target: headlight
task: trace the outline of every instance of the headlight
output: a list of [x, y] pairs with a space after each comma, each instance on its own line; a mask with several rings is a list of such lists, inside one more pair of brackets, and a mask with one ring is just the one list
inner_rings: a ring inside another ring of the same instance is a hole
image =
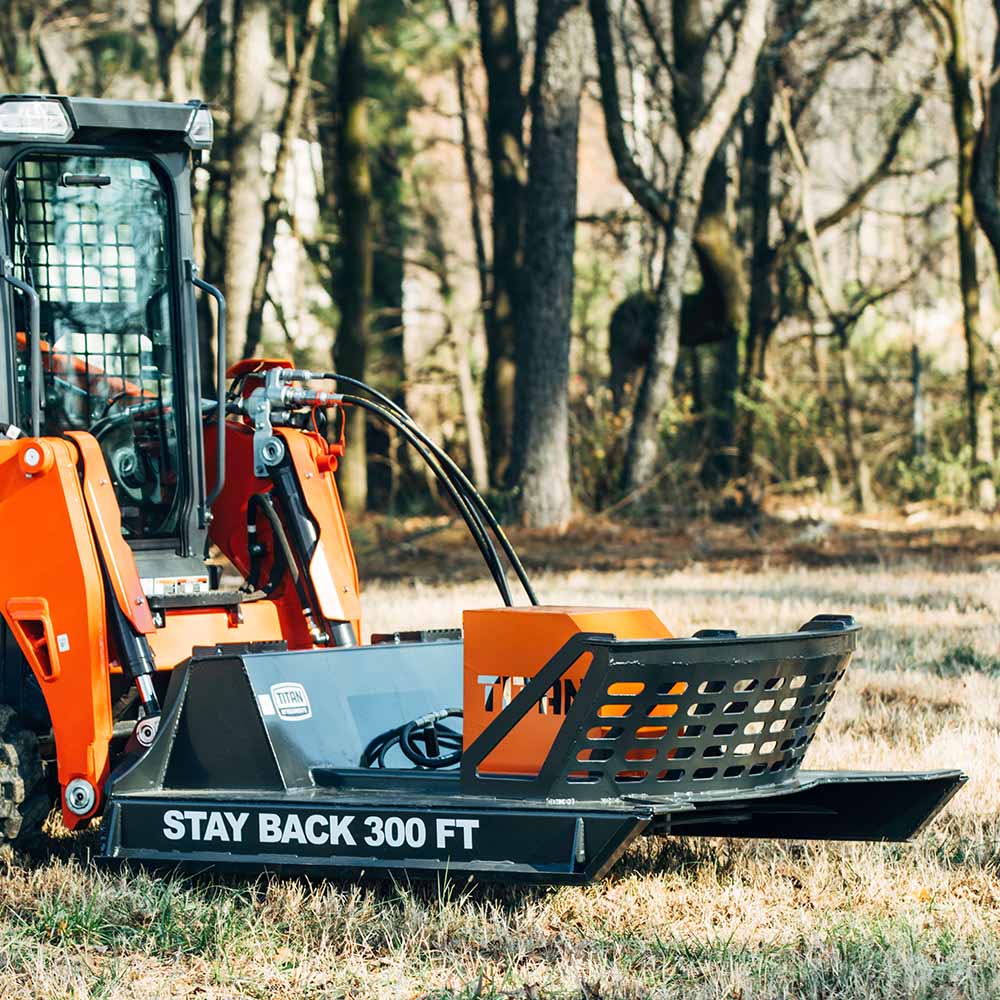
[[187, 139], [190, 146], [197, 149], [210, 149], [214, 139], [214, 126], [211, 111], [207, 108], [203, 107], [196, 110], [193, 114], [188, 128]]
[[67, 142], [73, 134], [73, 127], [67, 114], [61, 103], [55, 100], [39, 99], [17, 99], [0, 102], [0, 139], [45, 139], [58, 142]]

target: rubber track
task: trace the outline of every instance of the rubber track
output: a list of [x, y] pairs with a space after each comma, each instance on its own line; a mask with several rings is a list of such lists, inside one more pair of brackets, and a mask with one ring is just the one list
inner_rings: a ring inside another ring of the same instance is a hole
[[0, 704], [0, 844], [7, 843], [17, 846], [27, 846], [40, 836], [42, 826], [52, 806], [35, 734], [19, 727], [16, 711], [10, 706]]

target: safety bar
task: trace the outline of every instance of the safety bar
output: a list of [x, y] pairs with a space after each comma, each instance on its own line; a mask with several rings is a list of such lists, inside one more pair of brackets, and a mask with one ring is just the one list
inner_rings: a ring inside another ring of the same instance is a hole
[[216, 348], [217, 372], [217, 437], [216, 482], [212, 492], [205, 498], [205, 507], [207, 511], [220, 496], [225, 482], [225, 452], [227, 363], [226, 354], [226, 304], [225, 297], [219, 289], [198, 277], [198, 266], [191, 261], [187, 261], [189, 279], [193, 285], [213, 298], [218, 306]]
[[38, 438], [41, 434], [41, 413], [44, 406], [44, 395], [40, 321], [40, 299], [36, 290], [29, 284], [16, 277], [14, 273], [14, 261], [9, 257], [3, 257], [1, 278], [27, 298], [30, 304], [29, 333], [29, 340], [31, 379], [30, 399], [31, 403], [31, 435]]

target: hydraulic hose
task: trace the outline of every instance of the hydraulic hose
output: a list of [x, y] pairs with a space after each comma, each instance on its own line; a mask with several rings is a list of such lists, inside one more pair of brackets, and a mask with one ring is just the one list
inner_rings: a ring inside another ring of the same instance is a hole
[[435, 454], [412, 424], [387, 408], [372, 400], [350, 394], [340, 394], [339, 401], [356, 406], [369, 412], [395, 427], [422, 457], [442, 485], [465, 522], [479, 549], [506, 606], [513, 607], [513, 599], [503, 566], [477, 509], [457, 486], [442, 466]]
[[367, 393], [380, 403], [384, 409], [389, 410], [407, 423], [439, 461], [456, 485], [485, 520], [512, 566], [525, 593], [532, 605], [538, 605], [539, 602], [521, 561], [490, 507], [473, 484], [453, 459], [424, 432], [404, 409], [388, 397], [360, 380], [333, 372], [320, 374], [322, 379], [351, 386]]
[[[454, 766], [459, 763], [462, 755], [463, 741], [462, 735], [451, 728], [442, 724], [447, 718], [462, 718], [462, 709], [451, 708], [432, 712], [420, 718], [389, 730], [371, 740], [363, 752], [358, 765], [363, 768], [386, 768], [386, 754], [397, 745], [406, 758], [418, 768], [436, 770]], [[423, 743], [423, 750], [418, 746], [418, 742]]]

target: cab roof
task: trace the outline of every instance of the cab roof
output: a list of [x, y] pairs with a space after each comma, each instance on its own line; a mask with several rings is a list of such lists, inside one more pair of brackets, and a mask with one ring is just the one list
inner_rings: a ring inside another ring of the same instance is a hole
[[[58, 103], [66, 114], [73, 132], [68, 140], [54, 140], [97, 145], [140, 145], [151, 150], [167, 150], [205, 148], [211, 144], [210, 132], [207, 141], [192, 140], [192, 129], [199, 111], [207, 112], [207, 106], [199, 100], [182, 103], [136, 100], [118, 100], [38, 94], [0, 94], [0, 107], [16, 102], [35, 102]], [[0, 143], [8, 144], [29, 141], [24, 137], [8, 131], [0, 131]], [[35, 138], [35, 142], [47, 140]]]

